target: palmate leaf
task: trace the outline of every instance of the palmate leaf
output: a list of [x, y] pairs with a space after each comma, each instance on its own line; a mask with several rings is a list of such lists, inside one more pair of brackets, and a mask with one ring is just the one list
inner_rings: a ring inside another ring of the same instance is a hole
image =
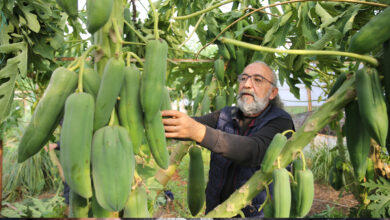
[[390, 215], [390, 182], [382, 177], [379, 177], [378, 181], [377, 182], [371, 181], [361, 184], [366, 187], [371, 191], [375, 191], [375, 193], [371, 195], [368, 196], [368, 199], [372, 200], [368, 207], [368, 209], [372, 210], [373, 217], [389, 217]]
[[7, 60], [7, 64], [0, 71], [0, 124], [9, 113], [13, 98], [14, 92], [16, 75], [19, 73], [26, 76], [27, 66], [27, 48], [26, 44], [22, 43], [17, 43], [13, 44], [0, 46], [0, 53], [4, 53], [6, 54], [14, 52], [20, 53], [16, 56]]
[[37, 18], [37, 15], [30, 12], [31, 11], [34, 9], [30, 6], [29, 5], [25, 6], [22, 4], [19, 5], [19, 6], [21, 10], [22, 10], [26, 20], [27, 20], [27, 22], [28, 28], [36, 33], [38, 33], [40, 30], [40, 25]]

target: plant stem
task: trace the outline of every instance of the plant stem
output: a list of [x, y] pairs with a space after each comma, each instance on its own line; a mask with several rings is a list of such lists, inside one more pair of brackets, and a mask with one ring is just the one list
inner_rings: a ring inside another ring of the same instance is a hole
[[301, 157], [303, 166], [303, 171], [307, 170], [306, 169], [306, 163], [304, 155], [302, 151], [303, 150], [298, 149], [298, 151]]
[[152, 2], [152, 0], [148, 0], [152, 11], [153, 11], [154, 23], [154, 29], [155, 39], [157, 40], [159, 39], [158, 26], [158, 14]]
[[[71, 70], [69, 71], [74, 71], [80, 66], [81, 58], [77, 58], [77, 62], [75, 63], [70, 63], [72, 64], [68, 66], [67, 69]], [[73, 64], [74, 64], [74, 66], [70, 66]]]
[[142, 46], [146, 45], [146, 43], [134, 42], [124, 41], [120, 42], [123, 44], [134, 45], [144, 45]]
[[110, 121], [109, 122], [109, 126], [113, 126], [115, 122], [115, 108], [114, 108], [111, 114]]
[[354, 53], [338, 51], [318, 50], [299, 50], [295, 49], [285, 50], [266, 47], [261, 46], [244, 42], [222, 37], [221, 40], [222, 42], [254, 50], [259, 51], [271, 53], [289, 54], [306, 55], [325, 55], [342, 56], [355, 58], [366, 62], [374, 66], [378, 66], [379, 65], [378, 60], [370, 56], [362, 55]]
[[237, 0], [226, 0], [226, 1], [216, 4], [210, 7], [205, 9], [188, 15], [175, 17], [174, 19], [177, 20], [182, 20], [191, 18], [201, 14], [203, 14], [210, 11], [223, 5], [227, 4], [231, 2], [232, 2]]
[[141, 58], [136, 55], [136, 54], [132, 52], [127, 52], [138, 61], [143, 68], [144, 64], [141, 59]]
[[146, 43], [148, 41], [132, 26], [129, 22], [128, 23], [125, 19], [124, 22], [137, 36], [139, 38], [144, 42]]
[[192, 31], [189, 35], [188, 38], [179, 45], [178, 48], [180, 48], [186, 44], [184, 43], [187, 43], [191, 38], [196, 31], [196, 30], [203, 19], [203, 18], [205, 15], [206, 14], [202, 14], [200, 18], [198, 20]]
[[282, 135], [286, 135], [286, 134], [291, 132], [293, 135], [295, 132], [295, 131], [291, 129], [287, 130], [285, 130], [282, 134]]
[[[317, 134], [321, 129], [332, 121], [346, 105], [356, 97], [356, 92], [354, 87], [355, 83], [355, 79], [353, 75], [351, 78], [347, 79], [335, 94], [329, 99], [314, 113], [309, 117], [306, 121], [287, 142], [280, 155], [281, 167], [285, 167], [292, 161], [294, 152], [295, 152], [299, 149], [303, 149]], [[224, 202], [211, 211], [205, 216], [206, 218], [219, 217], [234, 217], [243, 208], [250, 203], [253, 198], [264, 189], [264, 184], [267, 184], [272, 178], [272, 173], [264, 173], [258, 170], [247, 182], [238, 189]]]
[[[180, 48], [186, 44], [184, 43], [187, 43], [191, 38], [196, 31], [199, 25], [203, 19], [203, 18], [205, 15], [205, 13], [203, 13], [198, 20], [192, 31], [189, 35], [187, 39], [178, 46], [178, 48]], [[212, 0], [210, 4], [213, 4], [214, 2], [214, 0]]]
[[289, 1], [279, 2], [272, 4], [267, 5], [252, 11], [244, 15], [233, 22], [223, 29], [215, 38], [200, 49], [197, 53], [196, 58], [200, 53], [200, 52], [208, 46], [215, 42], [222, 34], [232, 26], [238, 22], [249, 16], [254, 13], [262, 10], [268, 8], [286, 4], [302, 2], [309, 2], [311, 1], [316, 2], [320, 1], [335, 2], [357, 3], [358, 4], [366, 4], [386, 8], [388, 5], [373, 2], [369, 2], [353, 0], [291, 0]]
[[112, 21], [115, 33], [116, 39], [117, 37], [115, 44], [116, 46], [115, 51], [115, 55], [118, 56], [120, 52], [122, 41], [122, 37], [121, 39], [120, 33], [116, 19], [117, 18], [112, 18]]
[[126, 65], [129, 66], [130, 66], [131, 60], [131, 55], [128, 51], [128, 53], [125, 54], [127, 54], [126, 59]]
[[85, 60], [83, 58], [81, 61], [79, 74], [78, 85], [78, 92], [83, 92], [83, 76], [85, 64]]

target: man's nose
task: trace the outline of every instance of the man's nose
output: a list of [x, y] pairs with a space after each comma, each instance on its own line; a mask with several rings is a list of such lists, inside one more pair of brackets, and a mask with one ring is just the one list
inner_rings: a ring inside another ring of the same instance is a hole
[[244, 86], [246, 88], [252, 88], [253, 84], [251, 78], [250, 77], [245, 81]]

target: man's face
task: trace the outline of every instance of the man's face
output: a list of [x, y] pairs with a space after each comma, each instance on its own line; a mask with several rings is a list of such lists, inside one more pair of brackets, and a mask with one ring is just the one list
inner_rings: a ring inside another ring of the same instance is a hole
[[272, 70], [265, 65], [261, 63], [254, 63], [247, 66], [244, 70], [242, 74], [247, 80], [240, 83], [239, 88], [239, 105], [248, 107], [254, 109], [248, 113], [254, 113], [253, 110], [257, 109], [261, 112], [268, 104], [269, 100], [272, 100], [278, 94], [278, 89], [272, 85]]

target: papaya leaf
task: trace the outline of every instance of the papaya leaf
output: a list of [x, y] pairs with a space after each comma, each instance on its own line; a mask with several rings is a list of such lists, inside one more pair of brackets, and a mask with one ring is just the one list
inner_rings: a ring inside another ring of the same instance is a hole
[[317, 28], [313, 23], [309, 17], [309, 2], [304, 2], [299, 6], [298, 11], [298, 26], [300, 26], [302, 30], [302, 35], [307, 41], [312, 42], [317, 41], [318, 37], [316, 32]]
[[34, 52], [35, 53], [40, 55], [45, 58], [49, 59], [53, 59], [54, 55], [54, 50], [46, 41], [46, 39], [38, 39], [38, 38], [34, 36], [34, 40], [35, 44], [32, 49]]
[[333, 26], [325, 28], [325, 34], [317, 41], [313, 44], [312, 45], [308, 45], [308, 49], [316, 50], [320, 50], [326, 47], [327, 44], [334, 39], [337, 38], [343, 37], [343, 34], [337, 29]]
[[271, 29], [268, 30], [266, 34], [262, 43], [262, 45], [266, 45], [267, 43], [272, 41], [272, 38], [273, 40], [275, 36], [274, 35], [277, 31], [279, 29], [279, 25], [278, 24], [274, 24]]
[[367, 182], [362, 184], [363, 186], [367, 187], [369, 191], [374, 192], [374, 193], [368, 196], [368, 199], [372, 202], [368, 205], [368, 209], [372, 210], [373, 217], [388, 217], [390, 213], [389, 214], [390, 206], [390, 182], [384, 178], [383, 177], [379, 177], [379, 178], [376, 182], [371, 180]]
[[0, 112], [0, 123], [6, 118], [9, 113], [11, 104], [12, 104], [16, 76], [18, 72], [17, 62], [10, 63], [12, 64], [7, 63], [5, 67], [0, 70], [0, 107], [1, 105]]
[[24, 5], [22, 2], [20, 5], [19, 3], [19, 7], [23, 12], [23, 13], [25, 16], [25, 18], [27, 21], [28, 28], [34, 32], [37, 33], [40, 31], [40, 25], [37, 18], [37, 15], [30, 12], [31, 10], [32, 12], [33, 8], [30, 4]]
[[24, 43], [15, 43], [13, 44], [0, 46], [0, 53], [7, 54], [13, 53], [17, 53], [17, 56], [14, 57], [7, 60], [7, 64], [0, 70], [0, 107], [1, 105], [0, 112], [0, 123], [6, 118], [9, 113], [10, 109], [13, 100], [14, 94], [16, 74], [20, 73], [25, 77], [27, 70], [27, 45]]
[[327, 27], [333, 23], [338, 19], [337, 17], [333, 17], [322, 7], [320, 3], [317, 3], [315, 7], [315, 10], [317, 14], [321, 17], [321, 21], [322, 23], [320, 27], [321, 29]]
[[343, 35], [349, 31], [350, 30], [351, 30], [356, 16], [358, 13], [361, 7], [361, 5], [359, 4], [354, 4], [341, 14], [341, 18], [337, 21], [335, 25], [339, 30], [339, 31], [343, 33]]

